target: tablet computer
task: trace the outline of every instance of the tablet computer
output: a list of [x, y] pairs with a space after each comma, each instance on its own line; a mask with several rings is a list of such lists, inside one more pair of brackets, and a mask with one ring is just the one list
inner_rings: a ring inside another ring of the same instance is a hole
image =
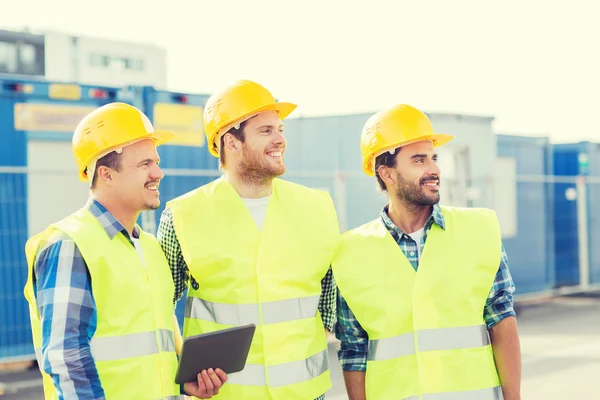
[[230, 328], [188, 337], [183, 340], [178, 368], [175, 381], [178, 385], [197, 380], [197, 374], [204, 370], [220, 368], [228, 374], [240, 371], [244, 368], [256, 328], [254, 324]]

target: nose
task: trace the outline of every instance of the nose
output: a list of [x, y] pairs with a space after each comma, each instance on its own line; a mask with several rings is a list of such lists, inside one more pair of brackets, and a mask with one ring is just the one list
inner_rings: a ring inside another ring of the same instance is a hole
[[431, 160], [430, 159], [429, 165], [427, 171], [427, 173], [431, 175], [435, 175], [439, 176], [441, 171], [438, 165], [435, 161]]
[[150, 175], [153, 180], [160, 180], [164, 177], [164, 173], [158, 164], [154, 164], [154, 168], [152, 170]]
[[285, 147], [286, 144], [286, 140], [284, 134], [281, 132], [277, 131], [273, 136], [272, 144]]

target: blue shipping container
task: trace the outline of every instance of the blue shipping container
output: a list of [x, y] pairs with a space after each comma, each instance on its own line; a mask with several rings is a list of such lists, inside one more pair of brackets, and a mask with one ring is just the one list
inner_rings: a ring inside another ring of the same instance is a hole
[[553, 204], [551, 199], [553, 194], [551, 184], [545, 181], [547, 176], [552, 170], [552, 148], [548, 138], [530, 137], [506, 135], [497, 135], [497, 156], [505, 158], [515, 158], [517, 173], [516, 192], [517, 234], [513, 237], [505, 237], [503, 241], [508, 258], [511, 271], [519, 294], [551, 289], [554, 284], [554, 259], [553, 222], [551, 218]]
[[[587, 240], [589, 255], [590, 277], [591, 284], [600, 282], [600, 248], [595, 244], [600, 243], [600, 144], [586, 142], [572, 143], [557, 144], [553, 145], [554, 173], [557, 177], [572, 177], [572, 182], [559, 183], [555, 185], [554, 201], [555, 239], [556, 278], [558, 287], [575, 285], [579, 283], [579, 240]], [[587, 216], [587, 238], [580, 238], [578, 232], [577, 203], [576, 196], [576, 176], [589, 176], [586, 186]]]

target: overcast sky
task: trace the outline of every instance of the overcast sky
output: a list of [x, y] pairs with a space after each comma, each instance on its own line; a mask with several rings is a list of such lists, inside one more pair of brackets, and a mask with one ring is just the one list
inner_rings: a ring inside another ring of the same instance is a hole
[[70, 0], [18, 1], [8, 0], [1, 5], [0, 28], [62, 31], [72, 34], [151, 43], [163, 46], [168, 51], [168, 89], [209, 93], [240, 78], [254, 79], [268, 87], [279, 99], [297, 102], [299, 106], [292, 116], [371, 112], [395, 103], [408, 103], [432, 112], [450, 112], [496, 116], [495, 131], [549, 136], [556, 142], [587, 139], [600, 142], [599, 110], [600, 104], [600, 1], [589, 0], [555, 1], [522, 1], [442, 0], [431, 1], [371, 0], [366, 1], [338, 0], [194, 0], [149, 1], [129, 0], [78, 1]]

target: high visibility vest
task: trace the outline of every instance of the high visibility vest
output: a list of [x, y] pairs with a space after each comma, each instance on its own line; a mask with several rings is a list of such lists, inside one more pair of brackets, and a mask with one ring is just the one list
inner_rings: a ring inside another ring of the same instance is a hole
[[416, 272], [380, 218], [342, 235], [342, 242], [332, 264], [335, 279], [341, 294], [369, 337], [366, 377], [367, 399], [454, 400], [474, 399], [481, 400], [494, 400], [503, 399], [488, 332], [483, 317], [485, 305], [499, 267], [501, 258], [501, 234], [495, 213], [491, 210], [442, 207], [446, 230], [433, 223]]
[[257, 326], [244, 371], [230, 375], [228, 380], [219, 393], [219, 399], [261, 399], [304, 400], [317, 398], [331, 387], [327, 350], [327, 341], [318, 307], [321, 290], [321, 281], [327, 272], [340, 238], [338, 223], [332, 200], [328, 194], [278, 179], [273, 180], [273, 191], [268, 203], [262, 232], [258, 227], [239, 195], [226, 179], [221, 178], [168, 203], [172, 211], [174, 226], [186, 264], [199, 286], [198, 290], [189, 287], [186, 304], [183, 336], [188, 336], [251, 323]]
[[[86, 209], [81, 209], [33, 237], [25, 244], [28, 263], [28, 277], [24, 292], [29, 306], [33, 340], [39, 365], [42, 370], [41, 353], [42, 334], [33, 283], [34, 260], [42, 239], [56, 230], [62, 231], [74, 241], [86, 263], [90, 275], [97, 316], [97, 329], [89, 344], [107, 400], [116, 399], [184, 399], [175, 380], [177, 361], [174, 344], [172, 299], [174, 287], [169, 267], [158, 241], [152, 235], [140, 231], [140, 242], [144, 264], [136, 250], [123, 235], [117, 235], [111, 240], [97, 218]], [[50, 377], [42, 371], [45, 399], [57, 399], [56, 390]]]

